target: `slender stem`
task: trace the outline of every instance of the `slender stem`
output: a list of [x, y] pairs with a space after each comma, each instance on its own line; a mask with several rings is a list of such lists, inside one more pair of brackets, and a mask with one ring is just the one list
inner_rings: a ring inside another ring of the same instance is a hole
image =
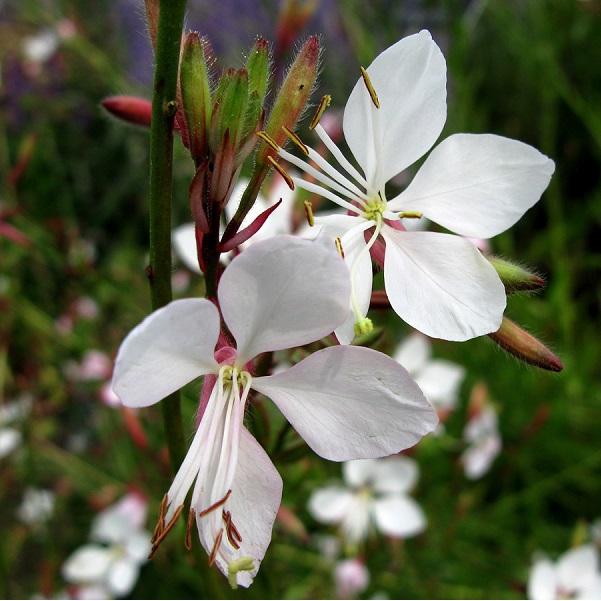
[[[173, 140], [173, 122], [176, 110], [176, 93], [180, 45], [186, 0], [161, 0], [160, 4], [154, 75], [150, 145], [150, 260], [148, 271], [153, 311], [172, 301], [171, 280], [171, 219]], [[176, 471], [185, 453], [179, 393], [175, 393], [162, 401], [163, 420], [172, 467]]]

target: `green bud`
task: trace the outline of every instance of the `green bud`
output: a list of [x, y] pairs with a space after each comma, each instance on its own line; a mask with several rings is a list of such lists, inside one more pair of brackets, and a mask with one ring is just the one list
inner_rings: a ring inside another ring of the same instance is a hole
[[[283, 126], [287, 127], [290, 131], [294, 131], [297, 123], [306, 108], [317, 77], [319, 61], [320, 46], [318, 36], [310, 36], [303, 45], [297, 55], [277, 95], [265, 128], [266, 133], [279, 145], [283, 146], [287, 139]], [[258, 162], [265, 163], [268, 156], [273, 155], [275, 151], [263, 143], [258, 156]]]
[[207, 153], [207, 133], [211, 116], [211, 99], [207, 68], [203, 44], [197, 32], [190, 32], [185, 37], [180, 68], [180, 84], [184, 116], [188, 131], [190, 151], [197, 165]]
[[246, 129], [245, 134], [253, 132], [257, 127], [262, 111], [268, 87], [270, 71], [270, 52], [268, 42], [263, 38], [258, 38], [249, 55], [247, 60], [246, 67], [248, 74], [248, 80], [249, 84], [248, 91], [249, 96], [246, 117]]
[[235, 149], [243, 134], [244, 122], [248, 100], [248, 74], [246, 69], [235, 70], [229, 68], [222, 76], [215, 95], [214, 112], [211, 129], [211, 144], [214, 152], [218, 149], [225, 132], [229, 131], [230, 142]]
[[545, 280], [536, 274], [519, 265], [513, 263], [505, 259], [493, 256], [488, 259], [496, 271], [504, 285], [508, 293], [521, 291], [536, 290], [545, 286]]

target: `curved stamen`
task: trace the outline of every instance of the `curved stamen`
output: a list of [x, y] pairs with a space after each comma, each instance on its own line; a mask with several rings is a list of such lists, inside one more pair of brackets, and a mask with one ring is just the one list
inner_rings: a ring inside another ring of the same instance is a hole
[[361, 215], [362, 211], [360, 208], [343, 199], [321, 186], [312, 183], [297, 177], [292, 177], [292, 179], [297, 186], [311, 192], [327, 198], [333, 202], [357, 215]]

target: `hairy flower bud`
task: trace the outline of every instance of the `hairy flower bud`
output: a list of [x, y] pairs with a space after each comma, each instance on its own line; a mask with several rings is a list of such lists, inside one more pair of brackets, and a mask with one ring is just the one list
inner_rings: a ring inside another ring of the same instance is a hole
[[100, 105], [112, 115], [119, 119], [132, 124], [146, 126], [150, 126], [152, 109], [151, 101], [145, 99], [132, 96], [122, 95], [117, 95], [108, 97], [102, 100]]
[[538, 339], [523, 329], [510, 319], [504, 317], [500, 329], [496, 332], [489, 335], [499, 346], [522, 361], [546, 370], [558, 372], [563, 369], [563, 365], [560, 359]]
[[248, 98], [248, 72], [244, 69], [229, 69], [223, 73], [215, 94], [211, 127], [211, 149], [216, 153], [222, 143], [225, 133], [229, 131], [229, 144], [235, 149], [242, 136]]
[[211, 116], [211, 99], [207, 66], [203, 43], [197, 32], [189, 32], [184, 40], [180, 70], [180, 85], [184, 115], [188, 131], [190, 151], [197, 165], [207, 153], [207, 133]]
[[521, 291], [536, 290], [545, 286], [545, 280], [538, 275], [521, 266], [504, 259], [495, 256], [487, 258], [496, 270], [508, 293]]
[[248, 103], [246, 117], [246, 133], [252, 133], [256, 128], [262, 113], [265, 99], [267, 92], [271, 67], [269, 42], [260, 36], [255, 43], [249, 54], [246, 65], [246, 69], [248, 73]]

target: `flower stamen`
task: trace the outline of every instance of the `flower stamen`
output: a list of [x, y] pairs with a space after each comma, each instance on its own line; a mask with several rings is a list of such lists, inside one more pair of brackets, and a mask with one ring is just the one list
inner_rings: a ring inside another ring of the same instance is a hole
[[214, 564], [222, 539], [223, 535], [223, 529], [220, 529], [216, 537], [210, 554], [208, 560], [208, 565], [211, 566]]
[[290, 189], [293, 190], [295, 189], [294, 181], [281, 165], [278, 164], [273, 157], [269, 156], [266, 158], [271, 165], [283, 178]]
[[280, 149], [279, 145], [275, 141], [267, 132], [263, 131], [259, 131], [255, 133], [257, 134], [256, 135], [275, 151], [278, 152]]
[[423, 213], [419, 211], [402, 211], [398, 213], [398, 217], [400, 218], [419, 219], [423, 217]]
[[207, 515], [213, 511], [226, 503], [232, 492], [230, 488], [224, 497], [214, 503], [207, 508], [199, 512], [198, 515], [199, 517], [203, 517]]
[[294, 132], [284, 125], [282, 128], [288, 138], [307, 156], [309, 156], [309, 151], [308, 147], [304, 144], [299, 136]]
[[152, 559], [160, 545], [175, 525], [181, 514], [183, 509], [183, 505], [180, 505], [176, 510], [173, 516], [167, 525], [162, 528], [159, 535], [152, 544], [153, 544], [151, 551], [147, 559]]
[[194, 522], [195, 515], [195, 511], [191, 508], [189, 512], [186, 528], [185, 539], [185, 546], [186, 550], [190, 551], [192, 547], [191, 535]]
[[343, 249], [340, 237], [336, 237], [335, 239], [335, 243], [336, 249], [341, 258], [345, 259], [344, 249]]
[[307, 221], [309, 226], [312, 227], [314, 226], [314, 216], [313, 212], [312, 203], [311, 202], [306, 200], [303, 204], [304, 206], [304, 210]]
[[316, 111], [309, 125], [309, 129], [313, 130], [318, 124], [325, 111], [330, 105], [332, 99], [331, 95], [324, 95], [321, 99]]
[[361, 67], [361, 74], [365, 85], [370, 96], [372, 101], [376, 108], [380, 109], [380, 103], [377, 94], [373, 85], [365, 68]]

